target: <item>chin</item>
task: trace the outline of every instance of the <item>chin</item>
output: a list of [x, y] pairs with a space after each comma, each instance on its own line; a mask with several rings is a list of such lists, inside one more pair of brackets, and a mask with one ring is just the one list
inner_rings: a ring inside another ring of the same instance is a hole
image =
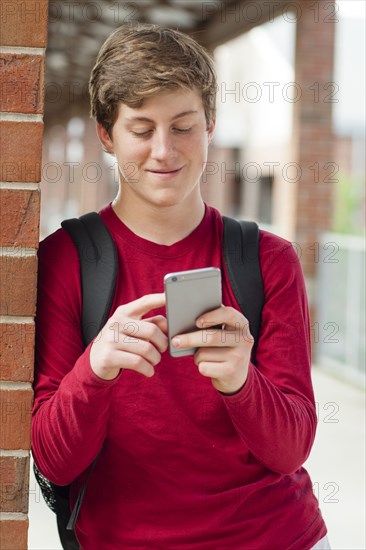
[[182, 186], [167, 186], [163, 189], [155, 190], [152, 192], [144, 194], [144, 200], [150, 204], [158, 208], [179, 206], [184, 204], [187, 206], [196, 200], [196, 194], [197, 190], [195, 185], [192, 189], [188, 189]]
[[156, 198], [156, 199], [152, 201], [154, 205], [161, 208], [164, 207], [173, 207], [178, 205], [182, 202], [181, 198], [173, 197], [163, 197], [159, 198]]

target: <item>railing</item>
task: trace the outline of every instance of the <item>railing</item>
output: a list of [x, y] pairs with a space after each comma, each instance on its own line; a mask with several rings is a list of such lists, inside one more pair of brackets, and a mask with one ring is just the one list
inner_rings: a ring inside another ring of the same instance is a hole
[[312, 328], [314, 332], [313, 339], [315, 343], [316, 359], [318, 366], [330, 371], [337, 376], [360, 386], [365, 387], [365, 262], [365, 239], [361, 237], [327, 233], [322, 235], [319, 245], [319, 267], [317, 281], [317, 319]]

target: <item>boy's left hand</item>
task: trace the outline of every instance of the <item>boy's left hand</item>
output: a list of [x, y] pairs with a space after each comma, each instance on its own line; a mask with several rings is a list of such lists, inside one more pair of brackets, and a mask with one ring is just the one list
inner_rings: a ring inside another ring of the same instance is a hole
[[[248, 321], [242, 313], [231, 307], [221, 307], [206, 313], [195, 322], [200, 330], [185, 334], [175, 336], [172, 341], [174, 347], [179, 348], [193, 347], [198, 348], [194, 356], [194, 361], [202, 375], [210, 378], [214, 387], [219, 391], [226, 394], [235, 393], [243, 387], [247, 378], [251, 352], [254, 340], [250, 333]], [[216, 326], [222, 326], [221, 330]]]

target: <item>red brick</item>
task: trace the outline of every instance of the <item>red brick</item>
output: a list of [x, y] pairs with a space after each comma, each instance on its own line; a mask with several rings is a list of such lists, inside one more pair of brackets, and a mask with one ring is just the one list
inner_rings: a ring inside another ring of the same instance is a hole
[[30, 429], [31, 413], [33, 398], [33, 392], [31, 389], [13, 390], [6, 390], [4, 389], [0, 391], [1, 414], [0, 444], [0, 448], [9, 450], [26, 449], [30, 449]]
[[44, 108], [44, 56], [38, 56], [30, 55], [0, 54], [0, 70], [2, 74], [2, 79], [0, 91], [0, 111], [5, 112], [28, 113], [42, 113]]
[[30, 191], [24, 190], [1, 189], [0, 194], [1, 246], [6, 247], [11, 247], [13, 246], [31, 248], [37, 248], [39, 240], [39, 221], [40, 195], [39, 191], [33, 190]]
[[28, 528], [29, 524], [28, 520], [4, 520], [0, 522], [0, 550], [26, 550], [28, 546], [27, 547]]
[[39, 182], [41, 178], [41, 165], [42, 145], [43, 123], [39, 122], [24, 122], [0, 121], [1, 177], [1, 181], [26, 182]]
[[2, 343], [0, 349], [0, 379], [10, 381], [32, 382], [33, 378], [34, 338], [35, 328], [33, 323], [25, 324], [18, 323], [8, 324], [0, 324], [0, 340]]
[[2, 0], [0, 7], [1, 40], [3, 46], [43, 47], [45, 47], [47, 42], [48, 4], [48, 0]]
[[27, 513], [28, 505], [29, 471], [29, 457], [0, 457], [0, 512], [18, 512]]
[[36, 256], [26, 256], [22, 257], [10, 256], [4, 256], [0, 258], [0, 278], [1, 282], [0, 295], [0, 315], [25, 316], [31, 316], [35, 315], [36, 288], [37, 260]]
[[[334, 183], [329, 182], [329, 178], [337, 178], [337, 174], [327, 162], [334, 162], [332, 127], [332, 110], [334, 106], [329, 100], [340, 98], [331, 84], [333, 77], [335, 22], [332, 22], [332, 3], [324, 0], [311, 5], [305, 1], [301, 2], [302, 16], [298, 19], [296, 38], [296, 69], [295, 80], [300, 85], [303, 92], [301, 100], [295, 106], [295, 137], [298, 154], [297, 162], [303, 169], [303, 177], [298, 185], [297, 202], [295, 206], [296, 226], [295, 240], [303, 244], [304, 252], [301, 258], [305, 274], [313, 277], [317, 267], [312, 249], [314, 239], [319, 233], [331, 227], [332, 221], [332, 197], [334, 189]], [[314, 16], [318, 7], [319, 21]], [[328, 17], [329, 21], [324, 21]]]

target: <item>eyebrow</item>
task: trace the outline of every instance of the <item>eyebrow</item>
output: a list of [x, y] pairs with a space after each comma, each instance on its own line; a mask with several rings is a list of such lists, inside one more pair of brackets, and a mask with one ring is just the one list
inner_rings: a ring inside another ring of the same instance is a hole
[[[126, 120], [130, 122], [136, 121], [149, 122], [153, 122], [155, 121], [147, 117], [135, 116], [137, 117], [126, 117]], [[185, 111], [176, 115], [171, 119], [173, 120], [177, 120], [175, 119], [181, 118], [190, 114], [198, 113], [198, 111], [196, 110], [188, 110], [190, 111]]]

